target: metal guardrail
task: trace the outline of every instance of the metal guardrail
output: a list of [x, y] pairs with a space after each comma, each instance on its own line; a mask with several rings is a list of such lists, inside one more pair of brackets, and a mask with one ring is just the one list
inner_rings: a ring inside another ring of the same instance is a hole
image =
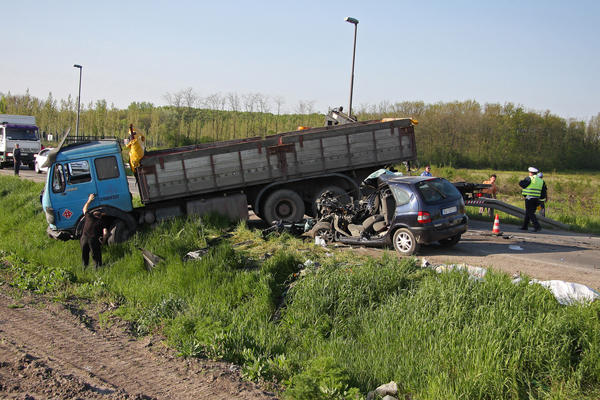
[[[523, 218], [525, 215], [525, 210], [507, 203], [494, 199], [481, 197], [483, 198], [465, 200], [465, 206], [492, 208], [517, 217]], [[535, 215], [540, 223], [550, 226], [565, 230], [570, 230], [569, 226], [558, 221], [538, 215]]]

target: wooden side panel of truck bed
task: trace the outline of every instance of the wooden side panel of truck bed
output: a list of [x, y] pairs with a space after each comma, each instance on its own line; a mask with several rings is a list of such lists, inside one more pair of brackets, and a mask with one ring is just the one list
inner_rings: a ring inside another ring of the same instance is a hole
[[212, 192], [233, 190], [280, 181], [301, 179], [371, 167], [375, 168], [417, 158], [413, 125], [410, 119], [400, 119], [387, 122], [366, 122], [292, 132], [269, 136], [264, 139], [259, 138], [236, 140], [150, 152], [143, 158], [139, 172], [140, 197], [145, 204], [171, 199], [194, 196]]

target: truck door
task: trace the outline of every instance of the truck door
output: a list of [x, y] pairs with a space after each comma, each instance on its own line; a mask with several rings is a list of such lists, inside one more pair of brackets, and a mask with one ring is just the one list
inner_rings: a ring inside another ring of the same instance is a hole
[[96, 200], [99, 204], [108, 205], [119, 209], [125, 212], [132, 211], [132, 200], [125, 172], [122, 167], [123, 163], [116, 155], [107, 155], [109, 156], [98, 157], [93, 160], [93, 167], [96, 175], [95, 177], [98, 195]]
[[55, 209], [55, 226], [59, 229], [64, 229], [75, 228], [77, 222], [82, 213], [83, 207], [88, 198], [90, 193], [97, 193], [96, 183], [92, 178], [89, 160], [79, 160], [60, 163], [56, 163], [53, 168], [51, 180], [52, 184], [52, 189], [50, 194], [52, 207]]

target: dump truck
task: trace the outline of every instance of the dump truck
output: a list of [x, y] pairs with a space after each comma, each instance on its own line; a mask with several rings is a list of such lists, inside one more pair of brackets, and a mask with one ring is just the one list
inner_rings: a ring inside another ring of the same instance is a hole
[[141, 224], [149, 224], [169, 218], [188, 215], [202, 215], [213, 212], [223, 214], [233, 219], [247, 219], [249, 207], [261, 218], [270, 223], [276, 220], [295, 221], [316, 212], [315, 202], [326, 191], [357, 198], [360, 192], [359, 185], [374, 169], [416, 160], [416, 150], [414, 128], [416, 121], [409, 118], [401, 118], [356, 122], [346, 116], [340, 111], [329, 112], [325, 127], [309, 128], [266, 136], [215, 142], [146, 152], [136, 172], [137, 184], [143, 207], [133, 207], [119, 141], [115, 140], [84, 141], [56, 147], [48, 157], [49, 172], [42, 200], [50, 237], [61, 239], [79, 238], [82, 226], [82, 208], [91, 192], [97, 195], [89, 209], [100, 209], [112, 219], [109, 240], [116, 242], [123, 241]]
[[0, 168], [14, 164], [13, 151], [16, 144], [19, 144], [21, 151], [21, 162], [33, 170], [35, 158], [34, 157], [41, 149], [41, 143], [38, 129], [34, 116], [0, 114]]

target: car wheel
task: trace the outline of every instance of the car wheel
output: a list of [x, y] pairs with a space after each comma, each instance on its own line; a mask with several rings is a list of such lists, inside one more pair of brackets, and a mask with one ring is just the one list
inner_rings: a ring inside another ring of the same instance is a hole
[[274, 191], [271, 195], [270, 194], [264, 204], [261, 214], [263, 214], [263, 219], [269, 223], [280, 220], [290, 222], [295, 222], [300, 220], [303, 218], [305, 211], [304, 203], [301, 197], [295, 191], [284, 189]]
[[404, 228], [400, 228], [394, 233], [393, 238], [393, 244], [395, 249], [399, 254], [408, 256], [412, 255], [418, 251], [419, 245], [413, 233], [408, 229]]
[[321, 237], [326, 243], [330, 243], [334, 241], [334, 236], [332, 226], [330, 222], [317, 222], [313, 228], [310, 231], [309, 235], [313, 238], [317, 236]]
[[461, 234], [458, 234], [448, 238], [440, 240], [439, 241], [440, 245], [444, 246], [445, 247], [449, 247], [453, 246], [459, 242], [461, 238]]

